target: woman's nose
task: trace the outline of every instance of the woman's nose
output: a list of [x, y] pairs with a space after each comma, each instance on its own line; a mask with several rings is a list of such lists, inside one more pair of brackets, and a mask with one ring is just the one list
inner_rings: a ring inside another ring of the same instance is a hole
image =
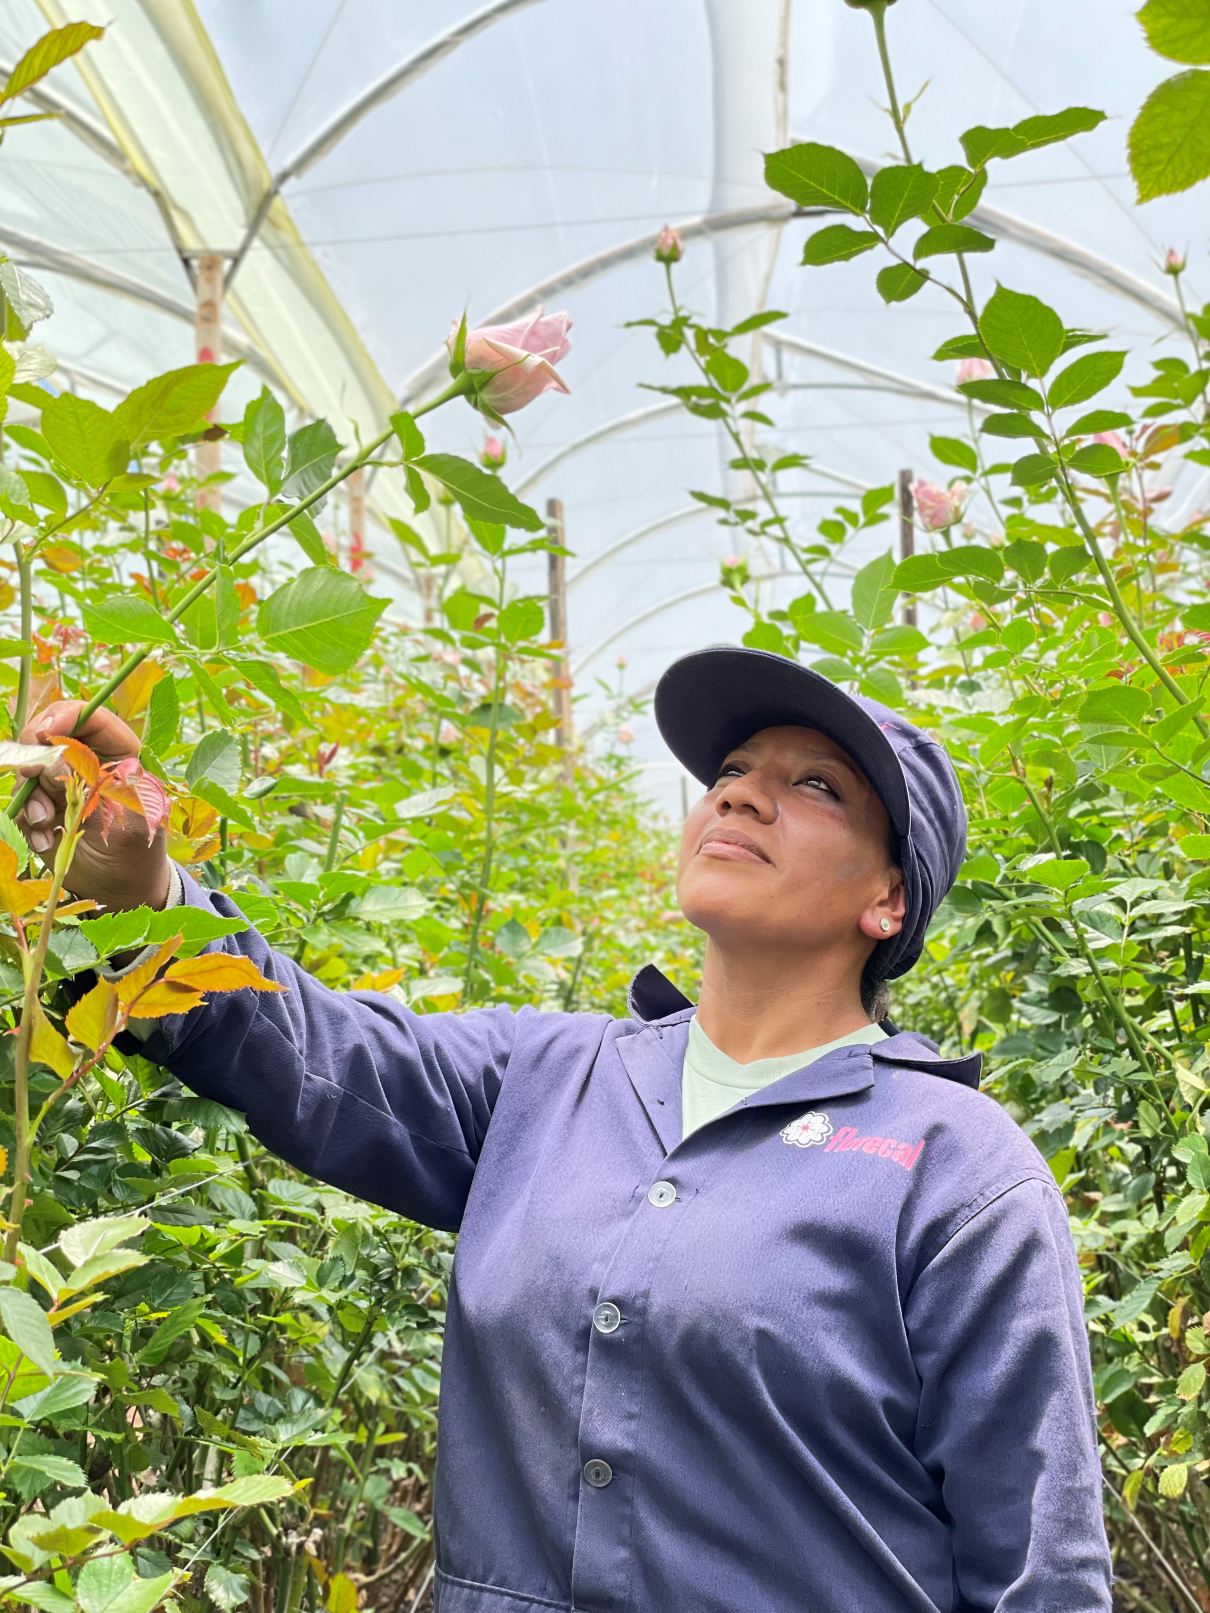
[[757, 774], [750, 773], [729, 778], [715, 799], [715, 810], [721, 817], [733, 812], [748, 812], [763, 822], [771, 822], [776, 816], [776, 807], [772, 796]]

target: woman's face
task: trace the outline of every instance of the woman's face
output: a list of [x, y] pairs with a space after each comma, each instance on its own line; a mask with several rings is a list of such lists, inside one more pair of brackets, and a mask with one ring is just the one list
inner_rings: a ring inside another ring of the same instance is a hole
[[903, 877], [889, 860], [889, 816], [862, 772], [839, 745], [816, 731], [791, 725], [762, 730], [727, 756], [716, 784], [691, 811], [684, 825], [678, 873], [678, 899], [687, 919], [724, 947], [766, 947], [813, 952], [848, 947], [860, 968], [875, 943], [900, 930], [904, 914]]

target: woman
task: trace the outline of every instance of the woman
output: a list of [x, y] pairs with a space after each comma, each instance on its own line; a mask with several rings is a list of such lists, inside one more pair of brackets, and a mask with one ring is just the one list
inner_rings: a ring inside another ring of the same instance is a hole
[[[709, 936], [697, 1010], [650, 966], [635, 979], [631, 1019], [496, 1009], [419, 1017], [382, 995], [331, 993], [250, 930], [219, 942], [289, 987], [285, 995], [230, 994], [157, 1025], [143, 1050], [199, 1092], [243, 1111], [264, 1144], [312, 1175], [430, 1225], [461, 1230], [447, 1316], [437, 1485], [438, 1607], [445, 1613], [785, 1613], [1086, 1612], [1111, 1606], [1081, 1289], [1062, 1198], [1044, 1161], [994, 1101], [977, 1093], [979, 1057], [942, 1061], [931, 1043], [871, 1018], [882, 981], [909, 970], [964, 857], [965, 812], [944, 750], [897, 715], [775, 655], [715, 648], [676, 662], [656, 691], [656, 718], [671, 749], [709, 790], [685, 821], [678, 890], [686, 916]], [[235, 903], [199, 887], [131, 827], [79, 855], [72, 889], [119, 907], [177, 899], [233, 916]], [[25, 829], [38, 852], [50, 850], [63, 796], [47, 774], [26, 806]], [[112, 714], [100, 711], [80, 736], [107, 756], [134, 753], [138, 741]], [[37, 719], [38, 734], [67, 732], [79, 709], [68, 702]]]

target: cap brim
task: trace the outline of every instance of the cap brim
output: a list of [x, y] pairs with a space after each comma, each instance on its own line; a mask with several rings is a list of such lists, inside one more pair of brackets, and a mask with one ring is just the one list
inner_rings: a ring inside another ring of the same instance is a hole
[[910, 799], [902, 768], [892, 745], [877, 721], [859, 702], [818, 673], [778, 655], [754, 649], [722, 646], [695, 652], [678, 660], [662, 675], [653, 700], [658, 728], [673, 754], [692, 775], [709, 788], [716, 783], [720, 766], [730, 751], [764, 728], [787, 725], [811, 728], [833, 740], [857, 763], [884, 805], [895, 831], [906, 839], [911, 829]]

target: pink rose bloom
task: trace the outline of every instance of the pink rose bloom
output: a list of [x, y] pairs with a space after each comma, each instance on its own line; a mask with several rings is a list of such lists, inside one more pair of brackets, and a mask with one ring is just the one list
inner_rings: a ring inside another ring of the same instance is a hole
[[671, 225], [665, 225], [658, 236], [654, 254], [657, 262], [671, 264], [679, 262], [683, 255], [683, 244], [680, 231]]
[[911, 489], [920, 521], [926, 530], [942, 530], [951, 526], [961, 518], [962, 510], [970, 491], [969, 484], [959, 481], [947, 490], [927, 481], [917, 481]]
[[1170, 248], [1166, 253], [1163, 265], [1163, 272], [1173, 276], [1181, 274], [1186, 266], [1186, 259], [1179, 254], [1175, 250]]
[[724, 557], [721, 563], [725, 569], [734, 569], [742, 564], [742, 557], [738, 555], [733, 554]]
[[[572, 320], [567, 313], [544, 315], [541, 310], [531, 318], [502, 326], [474, 328], [467, 333], [465, 359], [467, 370], [492, 372], [492, 378], [480, 389], [479, 396], [492, 410], [501, 415], [520, 410], [547, 390], [570, 391], [553, 367], [571, 350], [567, 335]], [[454, 322], [446, 344], [452, 355], [459, 326]]]
[[170, 473], [162, 480], [162, 490], [166, 493], [177, 493], [180, 489], [180, 484], [178, 479], [174, 474]]
[[443, 721], [439, 727], [438, 740], [441, 745], [448, 747], [456, 745], [459, 740], [459, 732], [449, 721]]
[[505, 464], [506, 456], [506, 450], [500, 439], [490, 435], [486, 440], [479, 456], [481, 464], [488, 468], [501, 468]]
[[1129, 456], [1130, 451], [1124, 440], [1118, 433], [1110, 431], [1093, 434], [1092, 442], [1104, 444], [1113, 448], [1124, 458]]
[[994, 373], [993, 367], [984, 359], [977, 357], [972, 357], [959, 360], [956, 366], [955, 385], [959, 386], [972, 381], [990, 378]]
[[616, 737], [618, 742], [622, 744], [628, 744], [632, 743], [635, 737], [632, 727], [628, 724], [623, 724], [618, 728]]
[[627, 658], [623, 655], [619, 655], [616, 659], [616, 667], [623, 670], [627, 664]]

